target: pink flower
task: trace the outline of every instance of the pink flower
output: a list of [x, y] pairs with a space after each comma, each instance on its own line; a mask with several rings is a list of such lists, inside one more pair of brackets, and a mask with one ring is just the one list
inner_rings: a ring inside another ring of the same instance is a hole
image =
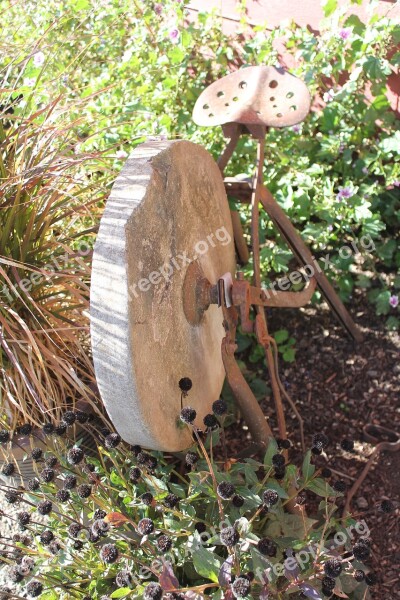
[[368, 169], [365, 165], [362, 169], [362, 173], [366, 175], [370, 174], [369, 173]]
[[129, 155], [123, 150], [118, 150], [116, 153], [116, 158], [119, 159], [123, 159], [127, 157]]
[[400, 180], [395, 180], [393, 183], [394, 186], [396, 187], [400, 187]]
[[339, 187], [339, 191], [336, 197], [337, 200], [339, 201], [349, 198], [353, 196], [353, 192], [351, 188], [348, 186], [344, 187]]
[[301, 131], [301, 126], [298, 124], [297, 124], [292, 127], [292, 131], [294, 131], [296, 133], [300, 133]]
[[44, 64], [45, 58], [45, 56], [43, 52], [37, 52], [33, 57], [33, 62], [35, 67], [40, 67]]
[[171, 42], [176, 44], [177, 43], [179, 42], [179, 31], [177, 28], [173, 28], [169, 33], [169, 38]]
[[162, 4], [158, 3], [154, 5], [154, 12], [158, 15], [160, 15], [162, 12], [163, 8]]
[[36, 82], [36, 78], [25, 78], [23, 81], [23, 85], [27, 87], [34, 87]]
[[343, 28], [339, 30], [339, 37], [344, 40], [347, 40], [350, 36], [352, 32], [352, 29], [350, 28]]
[[396, 308], [397, 307], [399, 303], [399, 299], [397, 295], [391, 295], [389, 301], [390, 306], [394, 308]]

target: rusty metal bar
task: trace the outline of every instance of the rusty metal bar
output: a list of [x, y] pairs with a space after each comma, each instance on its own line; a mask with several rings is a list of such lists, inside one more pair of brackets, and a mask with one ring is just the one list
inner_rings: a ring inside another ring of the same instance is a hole
[[338, 319], [347, 330], [356, 342], [360, 343], [363, 339], [363, 335], [354, 322], [322, 270], [320, 266], [284, 212], [275, 200], [270, 192], [265, 186], [261, 186], [260, 191], [260, 198], [263, 206], [271, 219], [284, 237], [286, 241], [303, 266], [309, 265], [315, 270], [313, 274], [319, 286], [331, 308]]

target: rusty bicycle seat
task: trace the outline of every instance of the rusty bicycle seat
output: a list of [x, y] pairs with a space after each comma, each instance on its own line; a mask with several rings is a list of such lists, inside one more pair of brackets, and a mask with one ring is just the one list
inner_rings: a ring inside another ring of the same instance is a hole
[[294, 125], [304, 120], [309, 111], [311, 99], [307, 88], [303, 81], [281, 68], [270, 66], [254, 66], [241, 69], [221, 78], [207, 87], [198, 98], [193, 111], [193, 119], [197, 125], [214, 126], [234, 122], [244, 124], [262, 125], [279, 128]]

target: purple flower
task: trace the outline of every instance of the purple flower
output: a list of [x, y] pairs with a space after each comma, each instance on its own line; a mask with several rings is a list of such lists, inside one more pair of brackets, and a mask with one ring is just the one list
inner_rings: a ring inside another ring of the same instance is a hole
[[296, 133], [300, 133], [301, 131], [301, 126], [298, 124], [297, 124], [292, 127], [292, 131], [294, 131]]
[[116, 151], [116, 158], [119, 159], [123, 159], [127, 157], [129, 155], [123, 150], [120, 150]]
[[169, 33], [169, 38], [171, 42], [176, 44], [177, 43], [179, 42], [179, 31], [177, 28], [173, 28]]
[[389, 301], [390, 306], [394, 308], [396, 308], [397, 307], [399, 303], [399, 299], [397, 295], [391, 295]]
[[158, 3], [154, 5], [154, 12], [158, 15], [160, 15], [162, 12], [163, 8], [162, 4]]
[[44, 64], [45, 58], [45, 57], [44, 53], [40, 51], [41, 52], [37, 52], [33, 57], [33, 62], [35, 67], [40, 67]]
[[339, 191], [336, 197], [337, 200], [339, 201], [349, 198], [353, 196], [353, 192], [351, 188], [348, 186], [344, 187], [339, 187]]
[[343, 152], [345, 148], [345, 144], [342, 142], [340, 142], [338, 150], [339, 153], [343, 153]]
[[343, 28], [339, 30], [339, 37], [344, 40], [347, 40], [350, 36], [352, 32], [351, 28]]
[[333, 230], [333, 226], [331, 225], [328, 226], [328, 231], [332, 231]]
[[394, 186], [396, 187], [400, 187], [400, 180], [395, 180], [393, 183]]
[[366, 175], [370, 174], [369, 173], [368, 169], [365, 165], [362, 169], [362, 173]]
[[36, 78], [24, 78], [23, 83], [24, 86], [30, 87], [34, 87], [36, 82]]

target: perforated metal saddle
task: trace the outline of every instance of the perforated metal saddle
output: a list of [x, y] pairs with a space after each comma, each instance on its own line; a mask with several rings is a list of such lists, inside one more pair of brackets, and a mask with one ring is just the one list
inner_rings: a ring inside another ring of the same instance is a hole
[[303, 121], [310, 109], [311, 98], [308, 90], [304, 82], [283, 69], [271, 66], [254, 66], [238, 70], [216, 81], [207, 87], [198, 98], [193, 111], [193, 119], [196, 124], [206, 126], [215, 126], [233, 122], [244, 124], [261, 125], [279, 128], [293, 125]]

